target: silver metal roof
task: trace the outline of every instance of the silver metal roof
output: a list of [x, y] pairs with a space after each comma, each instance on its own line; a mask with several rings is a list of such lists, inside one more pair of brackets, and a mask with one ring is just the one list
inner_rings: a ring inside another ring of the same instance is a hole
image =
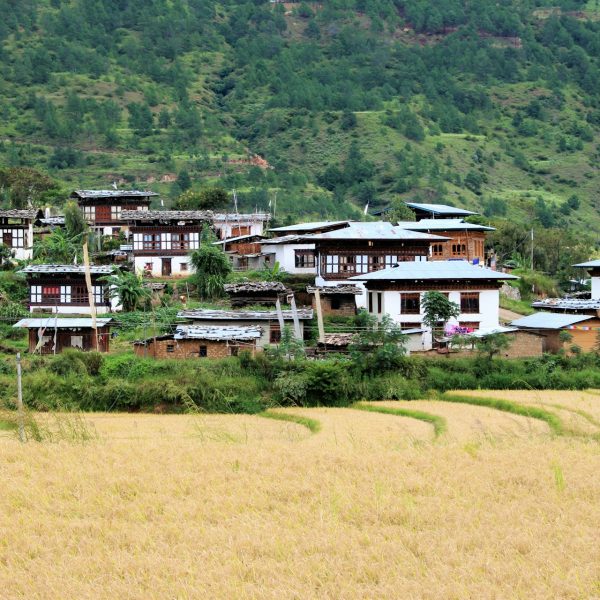
[[213, 217], [212, 211], [188, 211], [166, 210], [155, 211], [147, 210], [122, 210], [119, 218], [123, 221], [142, 221], [147, 222], [158, 221], [210, 221]]
[[213, 242], [213, 245], [224, 245], [228, 243], [245, 240], [249, 239], [256, 238], [264, 239], [264, 236], [257, 234], [248, 234], [246, 235], [238, 236], [220, 240]]
[[559, 313], [540, 312], [520, 318], [511, 322], [512, 325], [518, 328], [537, 329], [560, 329], [589, 319], [594, 317], [587, 315], [574, 315]]
[[264, 239], [261, 243], [263, 246], [268, 245], [293, 244], [305, 244], [314, 247], [314, 242], [311, 242], [311, 234], [300, 235], [296, 234], [292, 234], [268, 239]]
[[569, 311], [590, 310], [600, 310], [600, 299], [552, 298], [548, 298], [536, 301], [531, 304], [535, 308], [557, 309]]
[[400, 240], [444, 241], [450, 238], [404, 229], [396, 226], [391, 223], [383, 221], [375, 222], [350, 222], [347, 227], [342, 228], [320, 234], [311, 235], [308, 239], [316, 241], [323, 240], [350, 240], [354, 239], [363, 240]]
[[126, 197], [139, 197], [141, 198], [158, 196], [159, 194], [151, 191], [131, 190], [116, 190], [112, 189], [110, 190], [75, 190], [71, 195], [71, 197], [77, 197], [83, 199], [109, 198]]
[[597, 260], [593, 260], [586, 262], [573, 265], [574, 267], [591, 268], [600, 268], [600, 259], [595, 259]]
[[447, 215], [445, 216], [454, 215], [465, 216], [478, 214], [475, 212], [443, 204], [431, 203], [426, 203], [404, 202], [408, 207], [438, 215]]
[[[24, 318], [12, 326], [16, 328], [28, 328], [32, 329], [47, 328], [49, 329], [92, 328], [92, 318], [57, 318], [53, 315], [45, 318]], [[100, 328], [105, 326], [111, 322], [112, 318], [96, 318], [96, 326]]]
[[[177, 314], [177, 318], [181, 319], [200, 320], [227, 320], [260, 321], [266, 320], [273, 321], [278, 320], [277, 311], [233, 311], [205, 309], [196, 309], [194, 310], [187, 310], [181, 311]], [[313, 318], [313, 309], [300, 308], [297, 311], [299, 320], [309, 320]], [[293, 319], [293, 315], [291, 310], [282, 310], [283, 319], [287, 321]]]
[[401, 262], [396, 266], [366, 274], [354, 276], [348, 279], [359, 281], [390, 281], [411, 280], [415, 281], [432, 280], [498, 280], [519, 279], [516, 276], [473, 265], [466, 261], [411, 261]]
[[219, 341], [232, 340], [251, 340], [260, 338], [263, 330], [259, 327], [212, 326], [182, 325], [176, 328], [173, 338], [176, 340], [191, 339], [198, 339]]
[[234, 213], [215, 213], [213, 216], [213, 221], [234, 222], [265, 222], [271, 219], [271, 215], [268, 213], [248, 213], [244, 214]]
[[302, 231], [319, 230], [328, 227], [334, 227], [343, 225], [350, 222], [346, 220], [342, 220], [340, 221], [328, 221], [314, 222], [300, 223], [292, 225], [273, 228], [269, 229], [269, 231], [280, 232], [288, 232], [292, 233], [298, 231]]
[[66, 224], [65, 223], [65, 217], [63, 216], [49, 216], [51, 217], [47, 217], [40, 219], [41, 224], [46, 225], [54, 225], [58, 226]]
[[[70, 273], [75, 274], [85, 274], [85, 265], [68, 265], [46, 264], [30, 264], [19, 272], [26, 273], [62, 274], [66, 274]], [[90, 265], [90, 274], [111, 274], [114, 270], [115, 267], [111, 265]]]
[[406, 221], [398, 222], [398, 227], [415, 231], [466, 231], [494, 231], [495, 228], [473, 223], [469, 223], [460, 218], [441, 218], [439, 219], [422, 219], [416, 222]]

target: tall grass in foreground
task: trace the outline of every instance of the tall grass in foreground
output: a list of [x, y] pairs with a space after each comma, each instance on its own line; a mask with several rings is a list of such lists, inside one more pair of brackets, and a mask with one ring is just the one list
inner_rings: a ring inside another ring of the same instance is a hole
[[351, 408], [364, 411], [381, 413], [417, 419], [423, 421], [432, 425], [434, 430], [434, 437], [438, 437], [447, 431], [447, 423], [445, 418], [435, 414], [414, 410], [388, 407], [358, 402], [351, 405]]
[[318, 420], [300, 415], [278, 412], [271, 410], [260, 412], [257, 416], [277, 420], [291, 422], [301, 425], [309, 429], [310, 432], [314, 434], [319, 432], [322, 428], [321, 424]]

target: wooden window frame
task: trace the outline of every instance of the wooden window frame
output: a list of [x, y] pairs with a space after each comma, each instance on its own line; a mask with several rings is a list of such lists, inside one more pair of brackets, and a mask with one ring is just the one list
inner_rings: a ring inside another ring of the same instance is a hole
[[[401, 293], [400, 298], [400, 314], [405, 315], [411, 314], [412, 315], [417, 315], [421, 314], [421, 293]], [[412, 305], [416, 300], [416, 307]]]
[[460, 312], [463, 314], [480, 314], [480, 292], [461, 292], [460, 297]]

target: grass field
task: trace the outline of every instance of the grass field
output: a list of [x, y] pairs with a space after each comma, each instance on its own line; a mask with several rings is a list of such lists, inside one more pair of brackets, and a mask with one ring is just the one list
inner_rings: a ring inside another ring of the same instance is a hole
[[[448, 429], [435, 439], [432, 424], [415, 419], [354, 409], [301, 408], [276, 410], [320, 423], [313, 431], [301, 423], [241, 415], [85, 414], [86, 442], [18, 443], [12, 431], [0, 431], [2, 490], [0, 497], [0, 583], [1, 597], [34, 599], [83, 598], [153, 599], [158, 598], [461, 598], [594, 598], [600, 596], [600, 445], [588, 436], [552, 435], [544, 422], [483, 407], [435, 401], [380, 403], [444, 417]], [[512, 392], [477, 392], [531, 406], [539, 402], [562, 418], [572, 409], [599, 416], [600, 396], [592, 392]], [[37, 418], [57, 428], [54, 416]]]

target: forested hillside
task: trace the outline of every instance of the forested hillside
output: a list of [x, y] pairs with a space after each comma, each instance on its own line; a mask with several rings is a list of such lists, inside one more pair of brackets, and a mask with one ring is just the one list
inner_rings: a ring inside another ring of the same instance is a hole
[[[577, 254], [587, 255], [594, 241], [584, 236], [600, 233], [600, 143], [600, 15], [597, 1], [569, 0], [337, 0], [318, 3], [286, 3], [197, 0], [0, 0], [0, 166], [4, 202], [16, 205], [46, 188], [43, 200], [62, 201], [62, 190], [119, 183], [161, 191], [167, 204], [183, 190], [211, 183], [239, 190], [240, 207], [266, 209], [277, 193], [278, 217], [343, 217], [361, 214], [367, 201], [371, 210], [406, 198], [445, 201], [479, 210], [489, 220], [512, 229], [504, 253], [525, 252], [524, 232], [533, 222], [542, 236], [557, 236]], [[13, 168], [26, 166], [46, 173], [52, 180], [37, 181], [37, 174]], [[567, 227], [573, 238], [558, 233]]]

